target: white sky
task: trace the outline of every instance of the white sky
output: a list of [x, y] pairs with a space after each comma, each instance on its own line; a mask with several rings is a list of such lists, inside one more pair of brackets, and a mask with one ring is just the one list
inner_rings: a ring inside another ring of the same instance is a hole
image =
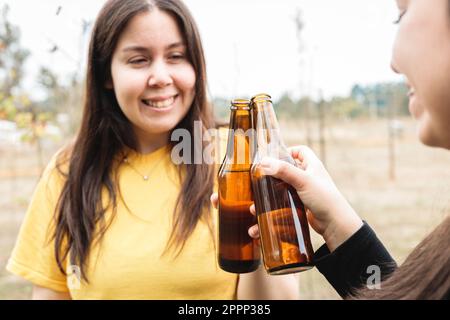
[[[207, 63], [210, 95], [228, 98], [239, 96], [247, 97], [260, 92], [270, 93], [276, 100], [284, 91], [295, 97], [309, 93], [316, 97], [320, 89], [327, 98], [333, 95], [347, 95], [354, 83], [367, 84], [386, 81], [400, 81], [401, 77], [393, 73], [389, 68], [391, 49], [397, 27], [392, 23], [398, 15], [394, 0], [192, 0], [185, 0], [196, 20], [202, 37]], [[42, 0], [38, 1], [22, 0], [0, 0], [0, 5], [6, 2], [10, 7], [9, 19], [21, 28], [23, 45], [31, 50], [32, 54], [27, 63], [28, 76], [27, 87], [35, 89], [34, 79], [39, 66], [46, 65], [62, 76], [78, 70], [83, 71], [76, 62], [86, 57], [88, 37], [81, 38], [81, 19], [93, 21], [105, 0]], [[304, 50], [300, 55], [294, 19], [297, 8], [301, 9], [305, 27], [302, 34]], [[49, 53], [55, 42], [62, 50], [55, 53]], [[59, 6], [63, 6], [58, 17], [56, 11]]]

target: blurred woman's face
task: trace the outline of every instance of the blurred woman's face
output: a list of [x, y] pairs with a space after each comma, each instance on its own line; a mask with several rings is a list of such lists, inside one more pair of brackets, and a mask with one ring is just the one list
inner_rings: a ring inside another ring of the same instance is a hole
[[450, 13], [449, 0], [397, 0], [400, 16], [399, 28], [393, 50], [392, 65], [394, 70], [404, 75], [410, 88], [410, 95], [409, 109], [414, 118], [418, 121], [418, 134], [420, 139], [424, 144], [442, 147], [450, 149]]
[[114, 90], [119, 106], [134, 128], [141, 149], [153, 149], [147, 145], [156, 142], [168, 141], [169, 134], [186, 115], [194, 99], [196, 77], [194, 69], [187, 57], [186, 45], [175, 19], [170, 15], [154, 7], [150, 12], [142, 13], [132, 18], [120, 36], [112, 58], [111, 69], [112, 81], [106, 85]]

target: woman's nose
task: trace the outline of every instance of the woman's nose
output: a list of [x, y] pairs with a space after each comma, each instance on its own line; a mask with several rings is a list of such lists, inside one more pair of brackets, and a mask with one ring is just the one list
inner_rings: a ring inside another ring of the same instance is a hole
[[148, 85], [152, 87], [164, 87], [173, 83], [173, 80], [169, 71], [167, 67], [164, 62], [159, 62], [155, 61], [151, 69], [151, 70], [148, 81]]

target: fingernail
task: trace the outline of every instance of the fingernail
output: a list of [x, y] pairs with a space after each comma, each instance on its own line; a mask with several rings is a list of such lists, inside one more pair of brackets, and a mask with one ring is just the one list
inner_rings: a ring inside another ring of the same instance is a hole
[[257, 238], [259, 235], [259, 229], [255, 227], [251, 227], [249, 230], [249, 235], [253, 238]]

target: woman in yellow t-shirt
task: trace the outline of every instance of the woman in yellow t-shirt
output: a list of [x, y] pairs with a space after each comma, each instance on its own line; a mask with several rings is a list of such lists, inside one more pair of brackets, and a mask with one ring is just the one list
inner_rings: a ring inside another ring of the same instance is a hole
[[[213, 191], [216, 168], [213, 164], [175, 164], [172, 155], [176, 143], [170, 140], [175, 129], [193, 136], [197, 122], [204, 133], [215, 126], [210, 105], [207, 101], [205, 63], [199, 33], [188, 9], [179, 0], [110, 0], [103, 7], [96, 20], [89, 49], [85, 103], [81, 127], [73, 144], [55, 155], [42, 176], [33, 196], [7, 269], [33, 283], [33, 298], [40, 299], [264, 299], [297, 298], [297, 283], [293, 276], [270, 277], [262, 270], [240, 276], [222, 271], [216, 264], [214, 240], [214, 221], [210, 206], [209, 197]], [[197, 151], [193, 144], [183, 151], [183, 159]]]

